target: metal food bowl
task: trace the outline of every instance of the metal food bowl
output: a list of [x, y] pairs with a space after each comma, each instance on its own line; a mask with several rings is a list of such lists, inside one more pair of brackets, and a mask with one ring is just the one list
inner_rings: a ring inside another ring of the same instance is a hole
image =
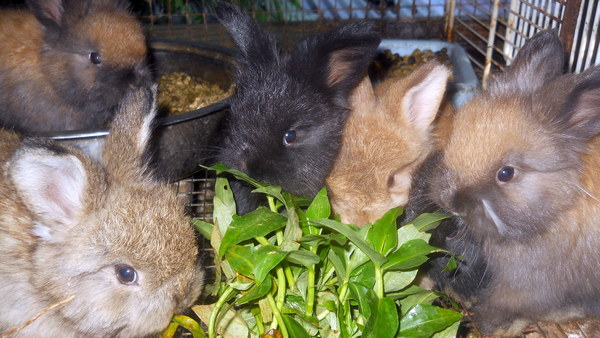
[[[173, 116], [157, 118], [151, 149], [153, 166], [159, 178], [172, 182], [188, 177], [200, 170], [199, 164], [203, 164], [211, 156], [221, 127], [221, 121], [228, 106], [226, 99], [202, 108]], [[176, 72], [182, 72], [194, 78], [198, 77], [209, 83], [217, 85], [226, 92], [232, 84], [232, 74], [234, 65], [233, 56], [234, 52], [230, 49], [218, 46], [195, 42], [191, 43], [185, 43], [169, 41], [151, 41], [150, 46], [150, 60], [155, 79]], [[54, 133], [48, 136], [53, 139], [82, 149], [91, 156], [96, 158], [100, 156], [104, 137], [108, 134], [108, 130], [95, 130], [91, 131], [73, 131]]]

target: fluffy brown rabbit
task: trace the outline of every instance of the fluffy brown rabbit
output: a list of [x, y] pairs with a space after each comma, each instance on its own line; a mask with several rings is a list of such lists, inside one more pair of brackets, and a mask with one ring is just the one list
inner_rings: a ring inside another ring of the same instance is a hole
[[104, 127], [110, 121], [119, 102], [130, 85], [151, 81], [146, 59], [147, 49], [145, 39], [140, 24], [127, 12], [127, 1], [119, 0], [27, 0], [30, 11], [5, 10], [0, 12], [0, 125], [26, 133], [84, 129]]
[[198, 251], [193, 230], [181, 204], [169, 186], [154, 181], [148, 172], [143, 159], [154, 114], [154, 89], [140, 88], [126, 96], [111, 129], [104, 148], [102, 164], [97, 163], [77, 151], [43, 139], [23, 138], [6, 131], [0, 131], [0, 159], [3, 169], [0, 179], [0, 302], [0, 334], [21, 326], [26, 321], [55, 304], [73, 298], [65, 304], [47, 312], [17, 332], [16, 336], [78, 337], [87, 336], [117, 336], [122, 337], [145, 336], [158, 332], [167, 326], [172, 315], [185, 309], [198, 297], [203, 283], [203, 271], [197, 261]]
[[475, 322], [483, 334], [515, 335], [529, 322], [539, 320], [561, 321], [574, 318], [600, 317], [600, 226], [600, 135], [600, 68], [596, 67], [579, 74], [563, 74], [563, 52], [556, 32], [545, 31], [533, 37], [522, 49], [509, 69], [493, 81], [488, 88], [457, 112], [448, 144], [444, 148], [439, 166], [432, 171], [430, 194], [432, 200], [461, 217], [464, 222], [463, 230], [480, 248], [480, 254], [485, 258], [490, 278], [473, 308]]
[[[351, 112], [342, 137], [342, 145], [332, 170], [326, 180], [332, 206], [344, 222], [361, 226], [379, 219], [385, 212], [394, 207], [406, 204], [414, 172], [434, 148], [435, 138], [433, 130], [433, 122], [442, 103], [449, 73], [448, 68], [436, 61], [432, 61], [421, 66], [406, 77], [391, 77], [373, 89], [369, 78], [365, 77], [350, 97]], [[444, 116], [451, 114], [452, 107], [446, 103]]]

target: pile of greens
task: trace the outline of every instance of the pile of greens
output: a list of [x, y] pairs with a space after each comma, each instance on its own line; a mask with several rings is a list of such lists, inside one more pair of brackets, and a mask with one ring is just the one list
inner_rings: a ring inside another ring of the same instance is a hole
[[[425, 232], [434, 228], [447, 216], [436, 214], [422, 214], [410, 224], [397, 229], [396, 218], [402, 214], [402, 208], [392, 209], [374, 224], [359, 228], [336, 221], [331, 211], [325, 188], [310, 202], [281, 191], [280, 187], [262, 184], [237, 171], [219, 164], [208, 168], [217, 172], [214, 202], [213, 224], [198, 220], [193, 221], [202, 235], [209, 239], [213, 248], [217, 274], [215, 283], [208, 286], [206, 292], [212, 292], [217, 302], [207, 305], [197, 305], [192, 308], [208, 329], [206, 333], [199, 323], [186, 316], [176, 316], [168, 329], [162, 333], [164, 337], [172, 336], [178, 326], [183, 326], [196, 337], [259, 337], [455, 337], [462, 314], [431, 304], [442, 295], [413, 285], [419, 266], [426, 262], [430, 253], [443, 251], [427, 244], [431, 235]], [[256, 187], [253, 193], [264, 194], [269, 206], [260, 208], [243, 216], [236, 215], [236, 205], [226, 176], [246, 181]]]

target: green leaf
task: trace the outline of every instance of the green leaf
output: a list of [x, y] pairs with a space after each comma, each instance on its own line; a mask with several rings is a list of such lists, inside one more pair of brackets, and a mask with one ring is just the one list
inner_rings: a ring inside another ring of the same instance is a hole
[[357, 231], [350, 226], [339, 222], [327, 219], [322, 219], [314, 221], [314, 225], [320, 225], [334, 230], [344, 235], [360, 249], [365, 254], [376, 264], [380, 266], [384, 264], [388, 260], [383, 256], [377, 252], [372, 249], [367, 242], [360, 238]]
[[193, 224], [196, 228], [199, 233], [205, 238], [210, 241], [214, 225], [210, 223], [204, 221], [198, 218], [193, 218], [192, 221]]
[[398, 329], [398, 314], [396, 305], [392, 299], [387, 297], [380, 299], [373, 293], [370, 301], [371, 315], [368, 320], [363, 331], [363, 337], [366, 338], [370, 337], [377, 338], [395, 337], [396, 332]]
[[272, 279], [266, 278], [263, 282], [258, 284], [254, 284], [250, 290], [241, 297], [235, 301], [237, 305], [241, 305], [255, 300], [264, 297], [272, 289], [273, 283]]
[[188, 330], [192, 334], [194, 338], [202, 338], [206, 337], [206, 335], [199, 323], [193, 319], [187, 316], [181, 315], [175, 315], [173, 318], [173, 322], [183, 327]]
[[431, 234], [419, 231], [412, 224], [408, 224], [403, 226], [397, 230], [398, 244], [401, 245], [411, 240], [416, 239], [421, 239], [428, 243], [431, 235]]
[[348, 288], [353, 299], [357, 301], [360, 313], [367, 319], [369, 319], [371, 314], [370, 302], [370, 298], [368, 297], [369, 293], [373, 293], [372, 297], [376, 297], [372, 290], [372, 286], [366, 286], [360, 283], [355, 282], [351, 282], [348, 284]]
[[443, 331], [437, 332], [431, 337], [433, 338], [453, 338], [457, 337], [459, 328], [462, 321], [458, 320], [455, 323], [449, 326], [445, 329]]
[[292, 263], [302, 265], [306, 267], [310, 267], [320, 262], [320, 257], [312, 252], [305, 250], [299, 250], [295, 251], [290, 251], [287, 256], [286, 260]]
[[282, 317], [288, 331], [289, 336], [295, 338], [310, 337], [306, 330], [295, 320], [294, 320], [292, 316], [284, 315]]
[[334, 234], [318, 235], [307, 235], [300, 238], [300, 243], [310, 246], [317, 247], [322, 244], [327, 245], [331, 245], [333, 242], [339, 245], [343, 245], [347, 242], [347, 238], [341, 234], [335, 233]]
[[374, 223], [367, 236], [367, 242], [373, 245], [374, 249], [383, 255], [387, 255], [391, 250], [395, 249], [397, 242], [397, 226], [396, 219], [403, 211], [403, 207], [396, 207], [387, 212], [378, 220]]
[[261, 283], [271, 270], [277, 266], [286, 256], [287, 252], [282, 251], [276, 246], [268, 245], [270, 246], [263, 246], [257, 249], [254, 254], [255, 260], [255, 265], [253, 271], [257, 283]]
[[297, 250], [300, 246], [299, 242], [303, 234], [298, 217], [298, 215], [295, 210], [295, 208], [289, 208], [291, 209], [286, 209], [288, 218], [286, 224], [283, 235], [283, 240], [280, 244], [281, 249], [287, 251], [293, 251]]
[[375, 284], [375, 267], [372, 262], [368, 262], [353, 270], [350, 279], [350, 281], [364, 285], [372, 289]]
[[244, 246], [234, 245], [228, 248], [226, 253], [225, 258], [234, 269], [239, 273], [250, 278], [254, 278], [253, 270], [255, 265], [254, 250], [248, 246]]
[[417, 274], [417, 270], [412, 270], [410, 271], [389, 271], [384, 274], [384, 289], [386, 293], [396, 292], [401, 290], [405, 288], [413, 282]]
[[442, 331], [462, 318], [461, 314], [454, 311], [445, 309], [431, 305], [424, 305], [418, 304], [409, 310], [400, 320], [400, 337], [426, 337], [430, 336], [436, 332]]
[[439, 293], [432, 291], [423, 289], [415, 285], [413, 285], [403, 292], [398, 293], [404, 297], [400, 300], [401, 310], [401, 314], [404, 315], [413, 307], [418, 304], [431, 305], [433, 301], [440, 297]]
[[416, 217], [410, 224], [414, 225], [416, 229], [422, 232], [429, 231], [436, 228], [440, 224], [442, 220], [453, 217], [450, 215], [435, 213], [425, 213]]
[[413, 239], [401, 245], [400, 248], [388, 256], [388, 262], [382, 266], [383, 271], [398, 270], [404, 270], [404, 271], [418, 268], [422, 264], [428, 260], [427, 254], [440, 251], [441, 250], [430, 245], [422, 239]]
[[[219, 314], [219, 318], [217, 322], [217, 331], [218, 335], [225, 338], [242, 337], [248, 337], [249, 333], [248, 326], [242, 317], [233, 309], [229, 309], [228, 311], [221, 311]], [[210, 319], [211, 313], [215, 306], [213, 303], [209, 305], [196, 305], [191, 308], [197, 316], [205, 323], [209, 323]]]
[[458, 268], [458, 264], [457, 263], [454, 255], [451, 255], [446, 265], [442, 271], [443, 272], [453, 271], [454, 270]]
[[327, 219], [331, 215], [331, 209], [330, 204], [327, 196], [327, 192], [326, 188], [322, 188], [309, 206], [306, 212], [306, 216], [308, 220]]
[[233, 194], [227, 179], [223, 177], [217, 177], [215, 183], [215, 195], [213, 199], [213, 219], [216, 225], [218, 225], [221, 235], [225, 233], [231, 222], [233, 216], [236, 212], [236, 206]]
[[285, 226], [287, 219], [283, 216], [273, 212], [264, 207], [259, 207], [258, 209], [243, 216], [234, 216], [231, 224], [224, 235], [219, 250], [219, 255], [222, 256], [230, 246], [237, 244], [245, 240], [266, 235]]
[[327, 257], [333, 266], [337, 275], [339, 279], [343, 280], [346, 275], [346, 270], [345, 261], [342, 249], [333, 245], [328, 252]]

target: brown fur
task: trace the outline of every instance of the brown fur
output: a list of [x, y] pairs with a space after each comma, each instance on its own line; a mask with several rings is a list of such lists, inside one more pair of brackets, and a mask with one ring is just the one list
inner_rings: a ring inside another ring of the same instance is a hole
[[[159, 332], [167, 326], [172, 316], [190, 306], [200, 293], [203, 282], [203, 271], [197, 262], [198, 250], [193, 229], [171, 187], [153, 180], [146, 171], [142, 160], [150, 124], [140, 121], [151, 121], [155, 113], [153, 106], [155, 92], [140, 88], [126, 97], [106, 143], [102, 165], [76, 151], [45, 140], [30, 138], [21, 139], [13, 133], [0, 130], [0, 160], [3, 170], [0, 178], [0, 295], [0, 334], [18, 326], [39, 312], [74, 295], [74, 300], [44, 315], [18, 332], [16, 336], [43, 336], [70, 337], [93, 336], [145, 336]], [[134, 285], [121, 284], [117, 278], [116, 269], [117, 264], [126, 264], [137, 270], [138, 278]]]
[[[342, 221], [362, 226], [375, 221], [391, 208], [407, 203], [412, 180], [412, 175], [434, 147], [434, 137], [431, 124], [436, 116], [443, 97], [448, 72], [446, 68], [436, 62], [431, 62], [421, 67], [405, 78], [390, 78], [373, 90], [367, 76], [351, 95], [351, 114], [344, 131], [341, 149], [331, 172], [326, 181], [333, 209], [341, 216]], [[431, 105], [425, 109], [418, 106], [426, 100], [432, 101]], [[431, 82], [423, 88], [417, 87], [427, 81]]]
[[[29, 0], [32, 12], [9, 10], [0, 11], [0, 111], [0, 125], [26, 133], [98, 128], [105, 127], [113, 115], [117, 105], [131, 84], [150, 83], [150, 74], [146, 64], [147, 49], [142, 29], [138, 22], [114, 1], [95, 0], [91, 1], [77, 1], [71, 0], [53, 1]], [[92, 52], [100, 54], [101, 64], [97, 65], [90, 61], [89, 56]]]
[[[521, 51], [510, 69], [493, 82], [489, 90], [480, 94], [458, 112], [441, 162], [431, 178], [431, 198], [447, 209], [464, 217], [465, 229], [480, 247], [487, 264], [487, 273], [491, 276], [489, 284], [479, 295], [479, 299], [473, 308], [477, 325], [484, 334], [515, 335], [529, 322], [540, 320], [565, 320], [590, 316], [600, 318], [600, 277], [599, 262], [600, 229], [597, 225], [600, 215], [600, 186], [598, 179], [600, 162], [600, 68], [593, 68], [583, 73], [560, 76], [562, 61], [562, 49], [554, 32], [543, 32], [533, 38]], [[506, 182], [497, 178], [499, 169], [507, 166], [515, 168], [515, 176]]]

